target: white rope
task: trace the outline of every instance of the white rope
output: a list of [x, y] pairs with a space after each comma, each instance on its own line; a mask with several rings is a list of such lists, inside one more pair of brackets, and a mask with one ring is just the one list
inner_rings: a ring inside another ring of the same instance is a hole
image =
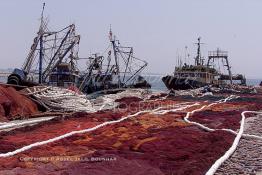
[[205, 130], [211, 132], [220, 130], [227, 131], [229, 132], [237, 135], [232, 145], [226, 153], [215, 162], [211, 167], [206, 174], [207, 175], [213, 175], [222, 164], [224, 162], [233, 154], [237, 147], [242, 136], [259, 139], [262, 139], [262, 136], [251, 135], [247, 134], [243, 134], [244, 130], [245, 116], [246, 113], [249, 113], [262, 114], [262, 112], [252, 111], [245, 111], [241, 113], [242, 118], [240, 128], [238, 133], [230, 129], [214, 129], [207, 127], [202, 124], [195, 122], [189, 120], [189, 116], [195, 113], [196, 112], [200, 111], [207, 107], [210, 107], [217, 104], [224, 103], [235, 98], [238, 98], [238, 96], [231, 96], [227, 98], [210, 104], [211, 105], [205, 105], [200, 108], [187, 113], [186, 117], [183, 119], [187, 122], [196, 125]]
[[241, 114], [242, 116], [242, 117], [240, 129], [232, 145], [229, 149], [230, 150], [227, 150], [225, 154], [217, 160], [216, 161], [210, 168], [207, 172], [206, 175], [213, 175], [222, 164], [224, 162], [233, 154], [236, 149], [238, 145], [244, 130], [244, 128], [245, 116], [243, 115], [242, 115], [243, 113]]
[[6, 122], [5, 124], [1, 125], [0, 126], [0, 130], [1, 130], [9, 128], [21, 126], [26, 125], [37, 123], [45, 121], [48, 121], [54, 118], [54, 117], [44, 117], [39, 118], [31, 119], [29, 121], [29, 119], [22, 121], [16, 121]]
[[78, 94], [73, 91], [66, 89], [55, 87], [51, 87], [53, 88], [48, 87], [43, 90], [37, 91], [35, 88], [35, 92], [31, 92], [31, 94], [35, 96], [38, 99], [42, 101], [46, 105], [56, 109], [60, 109], [64, 111], [79, 111], [93, 113], [106, 108], [107, 109], [115, 107], [118, 103], [115, 103], [115, 100], [120, 99], [126, 97], [137, 97], [145, 100], [145, 96], [148, 95], [146, 90], [140, 89], [133, 90], [129, 89], [126, 90], [122, 92], [115, 94], [111, 94], [105, 95], [98, 97], [98, 98], [102, 100], [102, 104], [98, 105], [94, 105], [92, 102], [94, 101], [88, 99], [87, 96]]
[[[85, 129], [83, 130], [76, 131], [72, 131], [63, 135], [58, 136], [51, 139], [34, 143], [23, 147], [10, 152], [0, 154], [0, 157], [9, 157], [36, 147], [50, 143], [66, 138], [72, 136], [76, 134], [81, 134], [93, 131], [105, 126], [121, 122], [130, 118], [133, 117], [137, 116], [144, 113], [148, 113], [152, 112], [152, 110], [143, 110], [145, 111], [140, 111], [134, 114], [130, 115], [127, 116], [117, 120], [105, 122], [94, 127]], [[182, 105], [182, 107], [176, 109], [176, 111], [185, 109], [185, 106]], [[159, 111], [157, 109], [155, 110], [153, 110], [153, 112]], [[193, 105], [187, 105], [189, 107]]]
[[[240, 140], [243, 134], [244, 130], [245, 116], [246, 112], [247, 113], [262, 114], [262, 112], [252, 111], [245, 111], [241, 113], [242, 118], [240, 128], [238, 133], [231, 147], [227, 150], [225, 154], [217, 160], [216, 161], [207, 172], [206, 175], [214, 175], [217, 170], [226, 160], [230, 158], [230, 157], [235, 151], [236, 150]], [[262, 137], [258, 136], [256, 136], [260, 138]]]

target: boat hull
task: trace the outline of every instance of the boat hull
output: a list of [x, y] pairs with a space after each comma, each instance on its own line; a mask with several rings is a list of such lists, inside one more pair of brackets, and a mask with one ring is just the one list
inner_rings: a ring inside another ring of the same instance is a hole
[[209, 84], [198, 81], [194, 79], [186, 78], [179, 78], [169, 75], [162, 77], [162, 80], [167, 88], [170, 90], [183, 90], [199, 88], [205, 86]]

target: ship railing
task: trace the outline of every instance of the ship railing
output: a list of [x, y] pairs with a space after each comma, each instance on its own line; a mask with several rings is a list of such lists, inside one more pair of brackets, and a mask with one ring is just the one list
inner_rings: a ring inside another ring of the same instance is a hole
[[216, 50], [218, 51], [209, 51], [208, 54], [209, 57], [227, 57], [228, 56], [228, 52], [226, 51]]
[[193, 72], [195, 73], [189, 72], [183, 72], [179, 73], [176, 73], [175, 72], [174, 77], [181, 78], [188, 78], [195, 79], [196, 81], [200, 80], [201, 81], [209, 82], [213, 80], [214, 78], [214, 74], [207, 72]]
[[204, 77], [208, 75], [214, 75], [212, 73], [206, 72], [192, 72], [194, 73], [190, 72], [178, 72], [180, 73], [177, 72], [173, 75], [176, 76], [184, 77], [182, 76], [186, 77], [184, 76], [189, 77]]
[[12, 73], [1, 72], [0, 73], [0, 77], [7, 77]]

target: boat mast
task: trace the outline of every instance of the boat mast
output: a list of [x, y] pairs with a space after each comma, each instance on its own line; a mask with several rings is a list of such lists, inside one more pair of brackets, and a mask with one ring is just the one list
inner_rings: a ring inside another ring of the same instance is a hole
[[203, 65], [203, 61], [201, 57], [201, 44], [204, 44], [200, 42], [201, 38], [200, 36], [198, 39], [198, 42], [194, 44], [197, 44], [197, 48], [198, 46], [197, 51], [197, 56], [195, 58], [195, 65], [199, 66], [197, 65]]
[[45, 3], [43, 3], [43, 6], [41, 16], [41, 22], [39, 31], [40, 39], [40, 44], [39, 59], [39, 84], [43, 83], [42, 82], [42, 72], [43, 56], [43, 40], [44, 28], [43, 24], [44, 26], [43, 16], [45, 5]]
[[120, 74], [119, 69], [119, 65], [117, 55], [117, 50], [116, 46], [117, 48], [115, 41], [116, 43], [115, 37], [113, 37], [113, 32], [112, 34], [111, 25], [110, 27], [109, 38], [111, 43], [112, 43], [113, 50], [115, 59], [116, 73], [118, 77], [118, 84], [119, 88], [121, 85]]
[[184, 63], [187, 64], [187, 51], [188, 47], [186, 45], [185, 47], [185, 51], [184, 55], [185, 53], [184, 58]]

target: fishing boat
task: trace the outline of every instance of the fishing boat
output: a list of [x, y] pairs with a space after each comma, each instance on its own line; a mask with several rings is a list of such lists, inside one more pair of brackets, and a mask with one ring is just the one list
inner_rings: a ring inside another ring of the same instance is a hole
[[79, 79], [79, 71], [73, 67], [70, 63], [63, 62], [59, 64], [58, 64], [52, 71], [49, 78], [48, 85], [60, 87], [64, 87], [67, 88], [73, 86], [77, 86]]
[[[110, 49], [107, 56], [100, 56], [96, 54], [87, 58], [80, 58], [78, 54], [80, 39], [80, 35], [76, 34], [75, 24], [72, 24], [60, 30], [54, 31], [50, 31], [48, 25], [48, 20], [43, 17], [45, 4], [44, 4], [42, 9], [40, 26], [36, 36], [34, 39], [28, 55], [22, 67], [23, 68], [17, 68], [9, 75], [7, 83], [22, 86], [48, 85], [68, 88], [73, 86], [78, 88], [85, 93], [92, 93], [98, 91], [121, 88], [151, 88], [150, 84], [140, 75], [141, 71], [147, 66], [147, 62], [134, 56], [133, 47], [123, 47], [112, 33], [111, 28], [109, 33], [110, 41]], [[88, 64], [85, 71], [80, 71], [78, 68], [77, 61], [81, 59], [88, 59]]]
[[104, 56], [96, 54], [88, 58], [89, 62], [87, 69], [84, 74], [80, 78], [80, 82], [79, 89], [86, 93], [90, 93], [107, 90], [127, 88], [151, 88], [151, 86], [140, 74], [147, 65], [147, 62], [134, 56], [134, 51], [133, 47], [122, 46], [120, 42], [113, 34], [110, 27], [109, 38], [110, 42], [108, 48], [105, 52], [108, 55]]
[[[167, 88], [171, 90], [180, 90], [193, 89], [202, 87], [210, 85], [218, 86], [222, 86], [226, 84], [233, 84], [236, 80], [241, 82], [238, 84], [246, 85], [246, 80], [244, 76], [240, 74], [236, 75], [232, 75], [231, 68], [229, 64], [228, 57], [228, 52], [217, 49], [216, 51], [212, 51], [208, 52], [208, 59], [206, 64], [204, 59], [201, 55], [201, 39], [199, 36], [197, 44], [197, 54], [195, 58], [194, 57], [195, 63], [194, 65], [185, 63], [181, 65], [181, 60], [179, 66], [175, 67], [175, 71], [173, 75], [168, 75], [161, 78]], [[221, 72], [215, 68], [214, 63], [215, 65], [215, 60], [221, 60], [226, 68], [227, 74]]]
[[77, 57], [78, 52], [78, 48], [80, 40], [80, 35], [77, 36], [75, 26], [76, 25], [72, 24], [60, 30], [54, 31], [50, 31], [48, 25], [48, 20], [43, 17], [44, 10], [45, 4], [43, 4], [43, 9], [42, 9], [40, 26], [36, 36], [33, 40], [33, 43], [22, 67], [23, 68], [16, 68], [8, 77], [7, 83], [22, 86], [46, 85], [65, 86], [72, 85], [77, 85], [78, 81], [77, 79], [78, 75], [78, 71], [76, 67], [71, 65], [73, 65], [75, 61], [74, 58]]

